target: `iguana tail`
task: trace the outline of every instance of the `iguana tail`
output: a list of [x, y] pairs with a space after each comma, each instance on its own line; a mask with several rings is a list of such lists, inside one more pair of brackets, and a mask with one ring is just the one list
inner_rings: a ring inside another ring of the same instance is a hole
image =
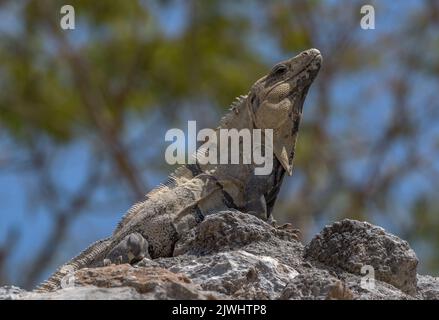
[[72, 259], [61, 267], [47, 280], [38, 286], [34, 291], [37, 292], [50, 292], [59, 289], [63, 286], [63, 281], [68, 287], [70, 284], [72, 273], [78, 270], [86, 267], [90, 267], [97, 258], [101, 256], [105, 256], [110, 247], [111, 242], [111, 238], [107, 238], [102, 240], [97, 241], [91, 245], [77, 256]]

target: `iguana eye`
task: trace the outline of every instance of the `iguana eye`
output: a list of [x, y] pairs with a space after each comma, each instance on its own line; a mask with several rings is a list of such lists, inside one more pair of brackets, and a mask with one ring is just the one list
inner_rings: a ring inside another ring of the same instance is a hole
[[284, 64], [281, 64], [277, 65], [272, 69], [271, 74], [274, 75], [280, 75], [284, 73], [287, 69], [287, 68]]

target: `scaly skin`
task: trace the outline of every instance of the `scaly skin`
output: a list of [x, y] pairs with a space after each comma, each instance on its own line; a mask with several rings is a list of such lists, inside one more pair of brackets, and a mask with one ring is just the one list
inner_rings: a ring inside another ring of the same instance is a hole
[[[272, 211], [285, 173], [292, 174], [295, 146], [305, 98], [309, 88], [320, 68], [322, 57], [317, 49], [309, 49], [292, 58], [277, 64], [268, 74], [257, 81], [246, 96], [241, 96], [232, 105], [231, 111], [222, 119], [216, 133], [219, 140], [219, 129], [273, 129], [273, 170], [268, 175], [254, 175], [256, 164], [191, 164], [180, 167], [170, 178], [168, 182], [147, 194], [145, 200], [133, 206], [124, 217], [110, 237], [95, 243], [62, 267], [44, 283], [38, 287], [35, 291], [51, 291], [59, 288], [63, 279], [68, 273], [87, 267], [97, 267], [114, 263], [135, 263], [145, 258], [169, 257], [173, 255], [174, 246], [181, 234], [203, 220], [206, 215], [232, 208], [255, 215], [268, 222], [273, 222]], [[290, 224], [280, 227], [293, 232]], [[240, 156], [243, 150], [241, 141]]]

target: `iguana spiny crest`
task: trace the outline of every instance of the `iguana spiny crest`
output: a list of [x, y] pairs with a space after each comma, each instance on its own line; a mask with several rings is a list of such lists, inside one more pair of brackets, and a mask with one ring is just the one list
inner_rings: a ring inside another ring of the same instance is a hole
[[322, 61], [322, 57], [318, 49], [309, 49], [292, 58], [276, 64], [269, 73], [255, 82], [247, 96], [238, 97], [231, 107], [231, 112], [224, 117], [220, 124], [221, 128], [243, 128], [274, 129], [274, 154], [288, 174], [292, 174], [294, 151], [302, 113], [303, 104], [311, 84], [319, 72]]
[[219, 128], [230, 129], [273, 129], [274, 168], [269, 175], [254, 175], [254, 164], [231, 164], [203, 165], [198, 163], [181, 166], [170, 177], [168, 182], [150, 191], [142, 202], [135, 204], [126, 214], [110, 237], [96, 242], [63, 266], [36, 290], [40, 291], [50, 291], [58, 289], [68, 275], [77, 270], [88, 267], [97, 267], [113, 263], [136, 263], [144, 259], [173, 256], [175, 246], [182, 234], [197, 225], [205, 216], [219, 211], [233, 208], [257, 216], [266, 221], [271, 221], [271, 213], [286, 171], [291, 176], [296, 141], [304, 100], [311, 84], [319, 71], [322, 60], [320, 52], [316, 49], [309, 49], [292, 58], [277, 64], [267, 75], [256, 81], [247, 95], [239, 97], [231, 106], [231, 111], [221, 120]]

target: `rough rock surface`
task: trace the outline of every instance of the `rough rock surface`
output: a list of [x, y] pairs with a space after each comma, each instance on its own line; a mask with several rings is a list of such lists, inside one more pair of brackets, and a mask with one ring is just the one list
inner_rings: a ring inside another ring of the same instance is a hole
[[326, 227], [305, 247], [288, 232], [274, 227], [253, 216], [236, 211], [223, 211], [209, 216], [199, 225], [182, 236], [175, 246], [174, 257], [143, 261], [134, 266], [126, 265], [115, 265], [99, 268], [82, 269], [73, 274], [72, 287], [45, 294], [27, 292], [16, 287], [0, 287], [0, 299], [439, 299], [439, 278], [417, 275], [416, 270], [418, 261], [415, 254], [406, 242], [371, 224], [347, 219]]
[[365, 271], [369, 266], [373, 267], [376, 279], [389, 283], [405, 292], [412, 294], [416, 294], [417, 278], [416, 268], [418, 264], [418, 260], [415, 253], [406, 242], [391, 234], [386, 233], [383, 229], [365, 222], [354, 221], [346, 219], [324, 228], [322, 232], [313, 239], [305, 248], [305, 257], [314, 259], [328, 266], [341, 269], [357, 275], [362, 275], [362, 269]]
[[322, 272], [312, 272], [304, 274], [300, 274], [291, 281], [288, 284], [283, 290], [279, 298], [283, 300], [290, 299], [296, 300], [301, 299], [316, 300], [337, 299], [350, 300], [354, 298], [354, 295], [347, 285], [342, 281], [331, 275], [328, 272], [324, 271]]

